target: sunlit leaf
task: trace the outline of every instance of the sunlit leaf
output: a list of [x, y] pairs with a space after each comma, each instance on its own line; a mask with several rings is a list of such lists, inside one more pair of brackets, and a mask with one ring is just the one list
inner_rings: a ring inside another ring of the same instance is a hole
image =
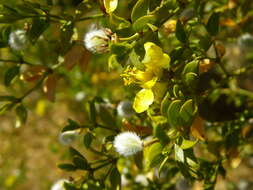
[[118, 3], [118, 0], [103, 0], [105, 8], [107, 13], [111, 13], [115, 11], [117, 7]]
[[136, 112], [139, 113], [146, 111], [153, 102], [154, 100], [154, 96], [152, 90], [148, 89], [143, 89], [137, 93], [134, 100], [133, 107]]

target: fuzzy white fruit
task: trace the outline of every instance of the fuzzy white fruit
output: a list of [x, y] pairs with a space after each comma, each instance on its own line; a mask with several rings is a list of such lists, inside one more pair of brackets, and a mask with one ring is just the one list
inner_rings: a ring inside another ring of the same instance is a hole
[[57, 181], [52, 185], [52, 186], [50, 190], [65, 190], [64, 185], [65, 182], [69, 182], [69, 181], [65, 179], [61, 179]]
[[253, 36], [251, 34], [247, 33], [242, 35], [238, 38], [238, 45], [244, 50], [248, 50], [253, 48]]
[[24, 30], [18, 30], [11, 32], [9, 36], [9, 44], [11, 48], [17, 51], [22, 50], [26, 48], [28, 42], [26, 34], [26, 31]]
[[143, 149], [143, 143], [139, 136], [136, 133], [132, 132], [125, 132], [121, 133], [115, 137], [114, 142], [113, 144], [117, 152], [122, 155], [127, 157], [135, 154]]
[[118, 115], [122, 117], [127, 118], [131, 117], [135, 113], [132, 107], [132, 102], [128, 100], [124, 100], [126, 101], [122, 101], [118, 104], [117, 109]]
[[92, 30], [85, 34], [84, 41], [85, 47], [90, 51], [94, 53], [98, 53], [101, 54], [109, 51], [109, 47], [108, 47], [110, 39], [110, 35], [111, 31], [108, 29], [98, 29], [96, 30]]
[[78, 136], [78, 132], [76, 131], [66, 131], [60, 134], [59, 135], [59, 142], [63, 145], [69, 145], [75, 141]]

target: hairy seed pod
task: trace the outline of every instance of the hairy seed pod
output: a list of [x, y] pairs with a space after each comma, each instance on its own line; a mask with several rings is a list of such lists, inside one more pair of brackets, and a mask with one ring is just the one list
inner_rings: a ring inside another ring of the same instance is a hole
[[11, 32], [9, 36], [9, 44], [12, 49], [17, 51], [25, 49], [27, 45], [28, 41], [26, 34], [26, 31], [24, 30], [18, 30]]
[[127, 157], [135, 154], [143, 149], [143, 143], [139, 136], [136, 133], [132, 132], [123, 132], [116, 136], [114, 140], [114, 146], [117, 152], [122, 155]]

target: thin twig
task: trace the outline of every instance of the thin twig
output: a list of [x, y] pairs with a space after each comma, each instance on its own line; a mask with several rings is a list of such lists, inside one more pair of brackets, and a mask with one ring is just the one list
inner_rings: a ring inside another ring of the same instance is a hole
[[106, 16], [103, 14], [96, 14], [98, 15], [93, 15], [84, 17], [74, 20], [74, 22], [78, 22], [86, 20], [99, 18], [104, 17]]

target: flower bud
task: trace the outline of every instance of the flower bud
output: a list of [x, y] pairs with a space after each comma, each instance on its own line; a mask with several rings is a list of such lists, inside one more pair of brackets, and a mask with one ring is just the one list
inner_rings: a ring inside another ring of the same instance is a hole
[[17, 30], [12, 32], [11, 32], [9, 36], [9, 44], [11, 48], [18, 51], [19, 50], [25, 49], [27, 45], [28, 41], [27, 39], [26, 32], [25, 30]]
[[132, 132], [123, 132], [116, 136], [113, 143], [115, 148], [118, 153], [122, 155], [127, 157], [128, 156], [133, 155], [142, 150], [143, 148], [143, 143], [139, 136], [136, 133]]
[[69, 181], [65, 179], [61, 179], [57, 181], [52, 185], [51, 190], [65, 190], [64, 185], [65, 182], [69, 182]]
[[163, 29], [166, 34], [170, 34], [174, 32], [175, 32], [176, 28], [176, 23], [178, 22], [174, 19], [171, 20], [171, 19], [167, 21], [166, 21], [163, 26]]
[[128, 100], [124, 100], [126, 101], [122, 101], [118, 104], [117, 109], [118, 115], [125, 118], [129, 118], [130, 117], [135, 113], [132, 107], [132, 102]]
[[78, 135], [78, 132], [76, 131], [64, 131], [66, 132], [62, 132], [59, 136], [59, 142], [63, 145], [69, 145], [74, 141], [75, 141]]
[[111, 37], [112, 33], [110, 29], [108, 29], [102, 28], [104, 29], [93, 30], [87, 33], [86, 34], [84, 38], [84, 43], [86, 48], [90, 51], [94, 53], [98, 53], [100, 54], [105, 53], [109, 51], [109, 42], [111, 39]]

